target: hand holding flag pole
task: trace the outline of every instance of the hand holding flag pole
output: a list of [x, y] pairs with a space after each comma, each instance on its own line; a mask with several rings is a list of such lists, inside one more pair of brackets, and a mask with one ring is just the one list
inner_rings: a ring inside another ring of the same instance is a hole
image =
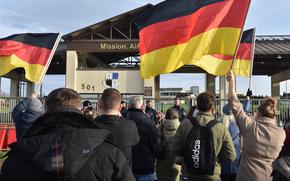
[[253, 28], [243, 32], [242, 38], [238, 48], [238, 52], [234, 59], [233, 60], [231, 69], [235, 75], [246, 76], [250, 77], [249, 78], [249, 87], [247, 93], [247, 97], [249, 92], [252, 94], [251, 90], [251, 83], [253, 68], [254, 55], [255, 43], [255, 28]]

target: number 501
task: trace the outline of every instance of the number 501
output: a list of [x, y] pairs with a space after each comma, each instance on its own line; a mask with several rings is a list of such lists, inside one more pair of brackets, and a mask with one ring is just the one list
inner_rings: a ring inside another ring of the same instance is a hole
[[91, 91], [89, 90], [95, 91], [95, 86], [94, 86], [87, 84], [81, 84], [81, 89]]

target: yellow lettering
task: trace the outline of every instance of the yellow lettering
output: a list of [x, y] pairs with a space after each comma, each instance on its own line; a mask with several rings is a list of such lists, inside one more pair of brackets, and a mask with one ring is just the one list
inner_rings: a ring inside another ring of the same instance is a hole
[[107, 44], [105, 43], [101, 43], [100, 45], [100, 49], [106, 49], [107, 48]]

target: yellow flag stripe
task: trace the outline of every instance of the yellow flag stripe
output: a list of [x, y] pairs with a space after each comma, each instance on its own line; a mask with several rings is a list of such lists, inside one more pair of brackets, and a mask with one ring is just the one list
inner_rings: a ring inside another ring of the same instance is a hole
[[[141, 56], [141, 78], [150, 78], [157, 75], [161, 73], [168, 73], [173, 71], [179, 68], [184, 65], [189, 64], [200, 66], [202, 65], [202, 68], [208, 72], [215, 75], [224, 75], [229, 70], [219, 70], [220, 66], [215, 65], [209, 61], [206, 63], [199, 62], [204, 60], [203, 56], [207, 55], [216, 54], [221, 54], [233, 56], [234, 55], [238, 40], [241, 30], [240, 28], [232, 28], [227, 27], [223, 28], [219, 28], [213, 29], [191, 38], [188, 42], [156, 50]], [[229, 62], [228, 60], [225, 61]]]
[[232, 71], [233, 71], [234, 75], [240, 76], [249, 77], [251, 73], [251, 64], [252, 62], [248, 60], [239, 59], [235, 59]]
[[6, 74], [12, 70], [18, 68], [24, 68], [25, 72], [25, 78], [33, 82], [39, 82], [43, 73], [44, 73], [44, 66], [39, 64], [30, 64], [13, 54], [13, 55], [8, 56], [4, 56], [0, 57], [0, 76]]
[[199, 60], [201, 61], [196, 62], [195, 65], [200, 67], [205, 70], [209, 73], [215, 75], [225, 75], [230, 69], [232, 62], [232, 60], [225, 60], [219, 59], [213, 56], [209, 55], [205, 55]]

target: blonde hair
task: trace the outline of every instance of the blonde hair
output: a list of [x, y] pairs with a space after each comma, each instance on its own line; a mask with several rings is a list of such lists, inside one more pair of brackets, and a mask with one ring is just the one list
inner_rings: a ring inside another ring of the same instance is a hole
[[272, 119], [276, 116], [277, 100], [272, 97], [267, 97], [264, 103], [261, 104], [258, 108], [258, 110], [261, 116], [266, 117], [272, 118]]

